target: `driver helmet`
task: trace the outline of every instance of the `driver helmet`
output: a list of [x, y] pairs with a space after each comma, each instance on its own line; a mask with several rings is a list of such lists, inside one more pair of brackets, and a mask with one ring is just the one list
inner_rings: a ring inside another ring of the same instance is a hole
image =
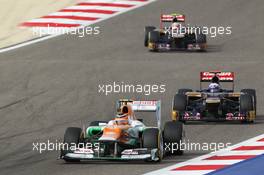
[[122, 106], [121, 111], [121, 112], [116, 115], [115, 121], [117, 125], [128, 125], [129, 123], [129, 108], [126, 104], [125, 106]]
[[216, 76], [212, 77], [212, 81], [210, 82], [215, 83], [219, 84], [219, 77], [215, 75]]
[[128, 119], [129, 111], [128, 106], [124, 105], [126, 106], [122, 106], [121, 111], [121, 112], [116, 115], [116, 117], [122, 119], [120, 118], [124, 119]]
[[208, 90], [209, 92], [214, 93], [220, 92], [219, 78], [216, 76], [215, 75], [212, 79], [211, 83], [209, 85]]
[[178, 22], [178, 21], [177, 17], [174, 17], [173, 19], [173, 23]]

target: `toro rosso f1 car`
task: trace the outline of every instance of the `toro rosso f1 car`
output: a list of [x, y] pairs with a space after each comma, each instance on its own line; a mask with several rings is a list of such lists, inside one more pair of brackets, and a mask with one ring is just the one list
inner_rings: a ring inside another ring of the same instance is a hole
[[207, 47], [206, 35], [202, 33], [201, 27], [190, 27], [185, 25], [185, 15], [179, 14], [172, 14], [166, 15], [162, 14], [160, 18], [160, 29], [156, 29], [156, 27], [150, 26], [145, 26], [145, 36], [144, 43], [145, 47], [148, 47], [150, 51], [159, 51], [178, 50], [201, 51], [205, 51]]
[[[94, 121], [90, 123], [90, 126], [84, 129], [73, 127], [67, 128], [64, 137], [64, 142], [60, 157], [67, 162], [73, 162], [83, 160], [141, 160], [157, 162], [162, 160], [164, 154], [163, 143], [164, 145], [163, 137], [163, 133], [160, 126], [161, 122], [160, 112], [161, 102], [159, 101], [144, 101], [122, 100], [117, 101], [117, 115], [111, 120], [109, 122], [105, 121]], [[157, 126], [146, 126], [141, 119], [136, 119], [135, 112], [155, 112], [156, 116], [155, 115]], [[167, 129], [168, 134], [165, 136], [175, 135], [171, 138], [167, 138], [167, 141], [179, 142], [183, 133], [175, 133], [175, 131], [181, 131], [182, 127], [179, 122]]]
[[[177, 94], [174, 96], [172, 108], [172, 120], [179, 120], [184, 122], [189, 121], [201, 121], [199, 120], [212, 121], [218, 120], [227, 121], [236, 120], [249, 123], [254, 122], [256, 115], [256, 104], [257, 106], [256, 91], [253, 89], [243, 89], [239, 92], [234, 91], [234, 72], [222, 72], [214, 71], [212, 72], [200, 72], [200, 90], [194, 91], [190, 89], [179, 89]], [[220, 84], [220, 82], [227, 82], [232, 83], [232, 88], [228, 89], [223, 89]], [[209, 84], [208, 88], [202, 89], [202, 82], [208, 82]]]

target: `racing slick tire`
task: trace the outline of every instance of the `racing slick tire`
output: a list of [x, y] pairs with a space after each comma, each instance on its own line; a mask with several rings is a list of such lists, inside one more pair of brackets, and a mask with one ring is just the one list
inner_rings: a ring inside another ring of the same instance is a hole
[[[240, 97], [240, 112], [242, 113], [246, 113], [250, 111], [254, 110], [253, 97], [251, 95], [247, 94], [242, 94]], [[245, 120], [247, 121], [242, 121], [242, 123], [252, 123], [255, 121], [253, 120]]]
[[173, 105], [173, 110], [175, 110], [181, 112], [185, 110], [186, 109], [187, 101], [186, 95], [182, 94], [177, 94], [174, 96]]
[[105, 121], [92, 121], [89, 126], [99, 126], [101, 122], [102, 123], [106, 123], [107, 124], [109, 122]]
[[[158, 156], [157, 154], [158, 160], [154, 162], [160, 162], [162, 160], [163, 156], [163, 138], [161, 133], [159, 129], [157, 128], [148, 128], [144, 130], [142, 136], [142, 144], [143, 148], [156, 149], [158, 149]], [[148, 159], [147, 161], [149, 161]]]
[[[183, 123], [179, 121], [170, 121], [165, 123], [163, 133], [165, 153], [167, 155], [181, 155], [185, 152], [180, 148], [180, 146], [183, 136]], [[175, 151], [174, 148], [175, 150], [175, 145], [177, 146]], [[169, 151], [168, 149], [169, 147]], [[173, 147], [173, 151], [172, 149]]]
[[[195, 35], [196, 44], [206, 44], [207, 42], [206, 35], [201, 33], [197, 32]], [[200, 52], [201, 51], [206, 51], [205, 48], [201, 48]]]
[[178, 94], [183, 94], [184, 96], [186, 92], [192, 92], [192, 89], [179, 89], [178, 92]]
[[[152, 31], [150, 32], [149, 33], [149, 43], [155, 43], [153, 44], [159, 43], [160, 37], [160, 32], [158, 31]], [[156, 47], [155, 49], [151, 49], [151, 51], [158, 51], [158, 50]]]
[[206, 35], [204, 34], [196, 34], [196, 43], [198, 44], [202, 44], [207, 42], [206, 37]]
[[156, 43], [158, 43], [160, 36], [160, 32], [158, 31], [153, 31], [149, 32], [149, 42]]
[[144, 31], [145, 33], [144, 42], [144, 46], [147, 47], [149, 42], [149, 32], [153, 31], [157, 28], [153, 26], [146, 26]]
[[196, 44], [202, 44], [207, 42], [207, 40], [206, 35], [202, 33], [202, 27], [197, 27], [196, 30], [195, 34], [195, 38]]
[[[64, 137], [64, 145], [68, 145], [68, 149], [64, 150], [62, 148], [61, 153], [61, 157], [65, 156], [68, 153], [72, 153], [73, 151], [69, 148], [72, 146], [77, 146], [79, 144], [81, 133], [82, 133], [82, 129], [77, 127], [68, 127], [65, 132]], [[78, 162], [81, 160], [75, 159], [62, 158], [67, 162]]]
[[251, 95], [253, 99], [252, 98], [253, 101], [255, 113], [257, 112], [257, 103], [256, 90], [254, 89], [242, 89], [241, 92], [243, 92], [243, 93]]
[[242, 112], [246, 112], [250, 111], [254, 109], [253, 106], [254, 106], [253, 103], [253, 99], [251, 95], [247, 94], [244, 94], [240, 96], [240, 111]]

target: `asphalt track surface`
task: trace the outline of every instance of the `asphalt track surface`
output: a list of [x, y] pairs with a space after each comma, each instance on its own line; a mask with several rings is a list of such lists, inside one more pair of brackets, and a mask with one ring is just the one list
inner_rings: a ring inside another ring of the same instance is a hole
[[[144, 173], [190, 159], [207, 152], [193, 151], [187, 151], [184, 156], [167, 158], [160, 164], [105, 162], [74, 164], [66, 164], [60, 160], [56, 160], [58, 152], [47, 152], [40, 154], [32, 150], [32, 142], [38, 142], [50, 140], [62, 140], [64, 131], [67, 126], [79, 126], [83, 123], [98, 119], [110, 119], [113, 114], [114, 101], [121, 97], [133, 97], [162, 100], [162, 112], [163, 122], [170, 119], [170, 102], [177, 89], [183, 87], [199, 88], [199, 72], [203, 70], [210, 70], [215, 69], [236, 71], [236, 86], [238, 90], [242, 88], [256, 88], [258, 95], [258, 121], [253, 125], [205, 123], [186, 126], [186, 138], [193, 142], [230, 142], [234, 144], [263, 133], [264, 119], [263, 97], [264, 77], [263, 44], [264, 28], [263, 21], [264, 1], [260, 0], [251, 1], [245, 0], [205, 0], [201, 1], [191, 0], [168, 0], [156, 2], [146, 6], [97, 24], [101, 27], [101, 35], [82, 38], [74, 36], [62, 36], [1, 54], [0, 59], [0, 114], [1, 118], [0, 127], [0, 170], [1, 174], [93, 174], [127, 174], [131, 175]], [[174, 11], [186, 13], [188, 23], [212, 26], [232, 26], [232, 35], [209, 39], [210, 48], [207, 53], [188, 53], [184, 52], [164, 53], [150, 53], [143, 46], [143, 29], [145, 25], [159, 25], [159, 12], [174, 12]], [[113, 94], [106, 96], [98, 93], [97, 85], [114, 81], [124, 81], [130, 83], [140, 83], [144, 84], [159, 83], [166, 83], [166, 94], [154, 94], [148, 97], [138, 94]]]

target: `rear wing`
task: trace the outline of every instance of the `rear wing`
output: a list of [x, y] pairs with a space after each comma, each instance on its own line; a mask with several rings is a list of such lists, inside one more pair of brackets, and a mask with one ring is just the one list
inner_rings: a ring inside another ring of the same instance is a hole
[[161, 101], [159, 100], [154, 100], [142, 101], [126, 99], [121, 99], [116, 102], [117, 111], [120, 111], [121, 107], [124, 105], [130, 104], [132, 106], [132, 110], [135, 112], [155, 112], [156, 116], [157, 123], [157, 127], [160, 128], [161, 126]]
[[213, 71], [209, 71], [205, 72], [200, 72], [200, 89], [201, 87], [201, 83], [204, 82], [211, 82], [213, 77], [216, 76], [218, 77], [220, 82], [232, 82], [233, 84], [233, 91], [234, 89], [234, 72], [229, 72]]
[[172, 14], [168, 15], [164, 14], [161, 14], [161, 19], [160, 17], [161, 22], [173, 22], [173, 19], [176, 18], [177, 18], [177, 21], [181, 22], [185, 22], [185, 15], [179, 14]]
[[185, 22], [185, 15], [179, 14], [161, 14], [160, 19], [160, 29], [163, 29], [163, 23], [166, 22], [173, 22], [174, 18], [177, 18], [177, 21], [180, 22]]
[[134, 101], [130, 104], [132, 105], [132, 109], [136, 112], [136, 111], [141, 112], [157, 112], [155, 111], [159, 110], [159, 101]]

